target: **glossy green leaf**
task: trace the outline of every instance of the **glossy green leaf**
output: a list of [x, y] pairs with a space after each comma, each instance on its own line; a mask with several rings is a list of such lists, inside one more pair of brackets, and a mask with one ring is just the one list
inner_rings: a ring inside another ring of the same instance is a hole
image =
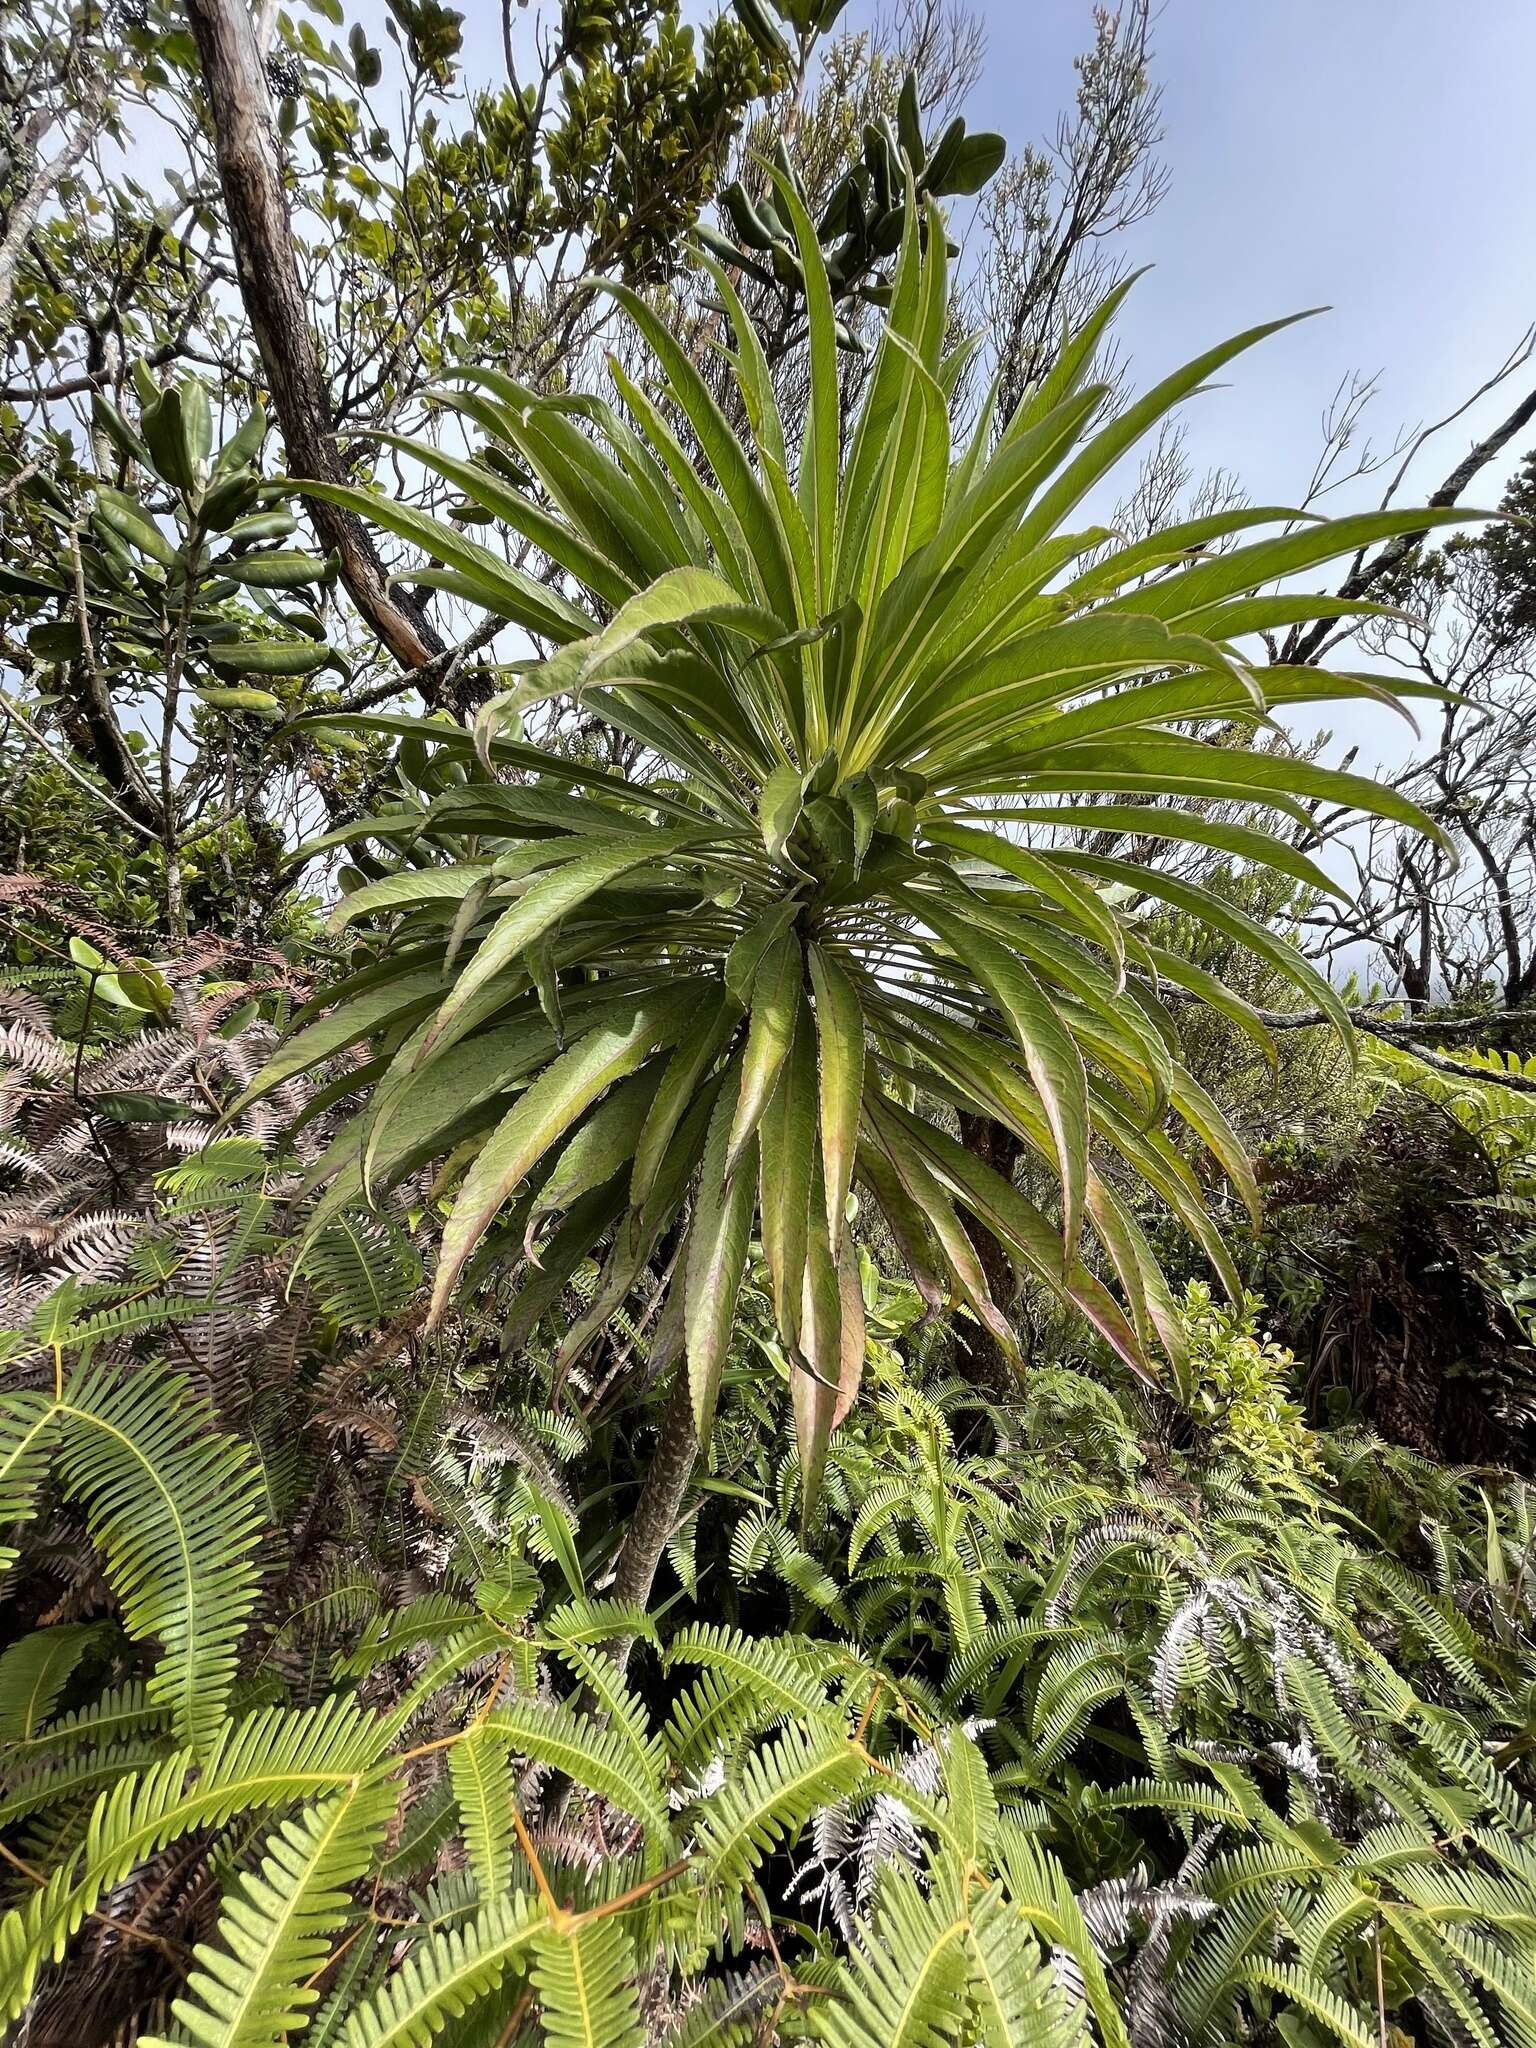
[[839, 1255], [843, 1240], [844, 1216], [853, 1176], [865, 1071], [865, 1019], [856, 986], [832, 954], [820, 945], [807, 949], [817, 1030], [822, 1171], [827, 1231], [834, 1258]]
[[763, 1116], [759, 1132], [760, 1187], [758, 1202], [763, 1253], [772, 1287], [779, 1330], [790, 1345], [796, 1341], [800, 1322], [813, 1186], [816, 1178], [817, 1114], [815, 1031], [809, 1008], [800, 1006], [793, 1044]]

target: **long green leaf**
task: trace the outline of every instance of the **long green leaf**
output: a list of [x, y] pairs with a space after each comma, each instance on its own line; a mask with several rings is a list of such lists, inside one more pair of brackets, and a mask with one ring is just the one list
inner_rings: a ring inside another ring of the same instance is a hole
[[683, 984], [636, 1005], [626, 1024], [617, 1022], [591, 1031], [551, 1064], [525, 1092], [485, 1143], [457, 1196], [444, 1233], [428, 1321], [435, 1325], [445, 1314], [463, 1266], [507, 1198], [519, 1187], [530, 1170], [610, 1085], [635, 1070], [657, 1046], [672, 1039], [697, 997], [695, 991]]
[[734, 1060], [710, 1121], [687, 1242], [684, 1280], [687, 1369], [696, 1425], [701, 1443], [707, 1442], [712, 1427], [724, 1361], [731, 1334], [736, 1300], [744, 1270], [754, 1202], [756, 1170], [756, 1139], [750, 1138], [732, 1173], [726, 1171], [730, 1134], [736, 1111], [736, 1093], [730, 1084], [741, 1063]]

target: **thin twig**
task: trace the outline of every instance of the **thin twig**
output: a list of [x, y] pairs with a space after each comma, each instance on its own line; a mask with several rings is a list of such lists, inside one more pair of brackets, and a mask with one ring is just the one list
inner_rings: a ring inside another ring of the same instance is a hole
[[13, 718], [33, 744], [39, 747], [55, 765], [74, 780], [96, 800], [103, 803], [126, 824], [152, 844], [159, 844], [158, 835], [145, 826], [68, 759], [55, 750], [44, 735], [26, 717], [9, 697], [0, 697], [0, 707], [6, 717]]

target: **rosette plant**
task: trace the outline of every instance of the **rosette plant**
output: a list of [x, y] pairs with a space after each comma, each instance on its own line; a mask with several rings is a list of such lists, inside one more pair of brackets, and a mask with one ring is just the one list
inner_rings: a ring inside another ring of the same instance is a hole
[[[1199, 1147], [1251, 1203], [1249, 1162], [1215, 1104], [1181, 1063], [1177, 1016], [1188, 1002], [1214, 1005], [1262, 1043], [1265, 1026], [1236, 994], [1153, 938], [1133, 906], [1161, 900], [1251, 948], [1348, 1034], [1338, 995], [1289, 944], [1214, 892], [1113, 849], [1187, 842], [1326, 890], [1329, 878], [1262, 815], [1293, 823], [1316, 798], [1435, 830], [1391, 789], [1260, 744], [1274, 713], [1301, 703], [1399, 696], [1402, 684], [1307, 668], [1249, 668], [1239, 646], [1261, 628], [1371, 607], [1296, 593], [1295, 577], [1434, 515], [1386, 512], [1322, 523], [1274, 508], [1224, 510], [1130, 544], [1075, 517], [1092, 488], [1175, 406], [1284, 321], [1237, 335], [1117, 411], [1091, 369], [1122, 292], [1112, 294], [1011, 418], [953, 437], [950, 407], [967, 349], [952, 346], [942, 216], [914, 208], [857, 416], [842, 411], [832, 304], [813, 223], [781, 175], [808, 291], [810, 398], [802, 446], [789, 446], [761, 339], [716, 265], [744, 428], [736, 432], [680, 342], [641, 297], [612, 286], [656, 360], [652, 385], [612, 370], [624, 408], [587, 397], [540, 398], [497, 370], [468, 371], [452, 404], [486, 439], [475, 458], [398, 444], [551, 565], [537, 578], [449, 525], [360, 490], [328, 494], [418, 548], [432, 563], [417, 579], [516, 623], [545, 648], [468, 730], [382, 714], [359, 723], [400, 736], [420, 798], [332, 835], [373, 846], [338, 921], [376, 935], [363, 966], [328, 992], [258, 1087], [366, 1040], [368, 1100], [327, 1160], [323, 1214], [441, 1159], [451, 1200], [431, 1306], [435, 1318], [487, 1262], [527, 1259], [527, 1316], [551, 1304], [579, 1260], [601, 1261], [591, 1308], [564, 1339], [561, 1368], [578, 1359], [637, 1285], [669, 1288], [657, 1345], [684, 1363], [694, 1430], [708, 1437], [749, 1243], [759, 1237], [786, 1359], [807, 1496], [858, 1381], [865, 1335], [849, 1216], [879, 1209], [924, 1295], [1015, 1343], [972, 1240], [983, 1225], [1022, 1273], [1062, 1292], [1138, 1372], [1178, 1374], [1183, 1337], [1132, 1196], [1153, 1190], [1238, 1291], [1192, 1157]], [[1059, 1192], [1046, 1208], [957, 1141], [955, 1110], [1003, 1126]], [[591, 718], [629, 737], [629, 773], [595, 768], [578, 735]], [[521, 714], [579, 706], [569, 744], [530, 745]]]

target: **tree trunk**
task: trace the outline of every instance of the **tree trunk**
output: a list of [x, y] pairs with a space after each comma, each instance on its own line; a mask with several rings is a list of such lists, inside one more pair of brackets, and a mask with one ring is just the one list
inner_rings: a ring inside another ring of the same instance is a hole
[[[188, 0], [188, 15], [197, 43], [240, 285], [294, 478], [330, 482], [346, 481], [332, 438], [329, 399], [297, 269], [264, 65], [247, 0]], [[303, 499], [321, 544], [339, 557], [341, 578], [355, 603], [391, 654], [407, 669], [419, 669], [446, 651], [443, 639], [412, 597], [388, 586], [384, 568], [366, 528], [356, 516], [315, 497]]]
[[[994, 1336], [979, 1322], [967, 1320], [957, 1324], [963, 1373], [993, 1402], [1006, 1405], [1018, 1396], [1018, 1373]], [[960, 1138], [967, 1150], [1010, 1182], [1023, 1148], [1015, 1136], [988, 1116], [960, 1112]], [[1000, 1310], [1007, 1311], [1015, 1291], [1015, 1275], [1007, 1251], [987, 1226], [972, 1216], [963, 1216], [964, 1226], [981, 1265], [990, 1293]]]
[[64, 670], [65, 694], [59, 714], [62, 731], [76, 751], [96, 767], [121, 810], [150, 837], [161, 838], [163, 818], [116, 718], [105, 683], [87, 657]]
[[[648, 1603], [658, 1567], [698, 1460], [698, 1446], [686, 1362], [679, 1359], [662, 1418], [659, 1439], [618, 1554], [610, 1596], [643, 1609]], [[544, 1788], [540, 1804], [540, 1822], [546, 1829], [559, 1826], [572, 1793], [571, 1781], [563, 1772], [555, 1771]], [[627, 1635], [610, 1638], [603, 1646], [621, 1678], [625, 1673], [635, 1638]], [[590, 1686], [583, 1686], [574, 1704], [577, 1714], [589, 1717], [601, 1714], [601, 1701]]]
[[[676, 1521], [698, 1458], [698, 1445], [686, 1364], [681, 1359], [675, 1368], [672, 1386], [663, 1412], [659, 1440], [618, 1555], [611, 1592], [613, 1598], [643, 1608], [649, 1600], [657, 1568]], [[632, 1638], [616, 1639], [610, 1649], [621, 1672], [627, 1663]]]

